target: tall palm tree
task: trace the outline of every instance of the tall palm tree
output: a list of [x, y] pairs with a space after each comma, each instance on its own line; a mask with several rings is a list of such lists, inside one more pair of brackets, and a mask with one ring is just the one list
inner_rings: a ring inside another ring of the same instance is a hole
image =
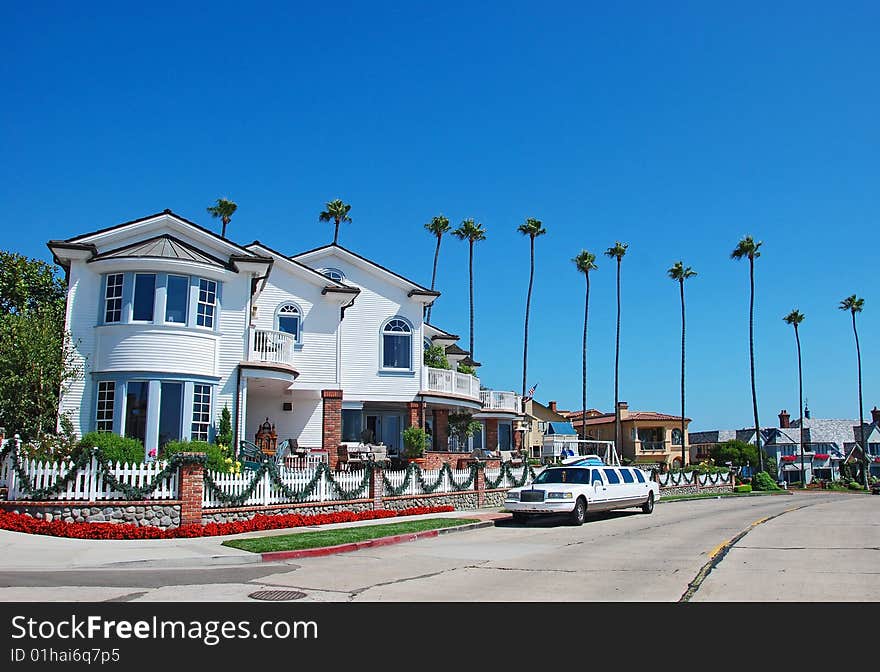
[[586, 393], [587, 387], [586, 383], [587, 361], [587, 333], [590, 281], [589, 272], [598, 268], [595, 262], [595, 255], [586, 250], [582, 250], [572, 261], [576, 266], [578, 271], [584, 274], [586, 281], [585, 306], [584, 316], [582, 366], [582, 417], [581, 438], [586, 440]]
[[324, 222], [334, 221], [335, 225], [333, 244], [336, 245], [338, 240], [339, 225], [343, 222], [350, 222], [352, 221], [348, 214], [351, 208], [350, 204], [345, 204], [341, 199], [336, 199], [326, 203], [326, 210], [319, 213], [319, 221]]
[[[449, 224], [449, 219], [442, 215], [436, 216], [428, 223], [424, 225], [424, 228], [436, 237], [436, 244], [433, 265], [431, 288], [433, 292], [435, 285], [440, 246], [443, 234], [449, 232], [451, 228]], [[433, 304], [426, 306], [426, 321], [430, 324], [431, 309]]]
[[473, 262], [474, 244], [479, 241], [486, 239], [485, 232], [481, 223], [475, 223], [473, 219], [469, 218], [462, 221], [459, 227], [451, 233], [461, 240], [468, 240], [469, 244], [469, 277], [470, 299], [470, 358], [475, 360], [474, 347], [474, 293], [473, 270]]
[[759, 462], [759, 472], [764, 470], [757, 402], [755, 380], [754, 347], [754, 263], [756, 258], [760, 256], [759, 249], [763, 242], [753, 240], [752, 236], [748, 235], [740, 240], [737, 246], [731, 253], [731, 258], [737, 260], [748, 258], [750, 266], [750, 302], [749, 325], [750, 366], [751, 378], [751, 385], [755, 431], [755, 437]]
[[526, 397], [526, 391], [528, 343], [528, 334], [530, 305], [533, 286], [534, 270], [534, 263], [535, 257], [534, 253], [536, 237], [546, 234], [546, 230], [543, 226], [541, 221], [533, 218], [527, 218], [525, 222], [516, 229], [524, 235], [529, 236], [530, 242], [530, 272], [525, 315], [523, 365], [522, 396]]
[[684, 267], [682, 261], [677, 261], [667, 272], [669, 277], [679, 283], [680, 288], [682, 336], [681, 341], [681, 447], [682, 456], [681, 467], [683, 470], [686, 462], [685, 405], [685, 307], [684, 284], [685, 280], [698, 274], [689, 267]]
[[798, 327], [805, 320], [805, 315], [795, 308], [787, 315], [782, 319], [788, 324], [793, 326], [796, 340], [798, 361], [799, 393], [799, 405], [800, 433], [799, 440], [801, 471], [801, 486], [806, 487], [805, 475], [804, 456], [804, 415], [803, 396], [802, 373], [801, 344], [800, 344]]
[[221, 237], [226, 238], [226, 228], [237, 208], [237, 204], [225, 198], [219, 198], [214, 206], [207, 207], [207, 211], [215, 218], [220, 218], [222, 223], [222, 228]]
[[[863, 411], [862, 388], [861, 363], [859, 341], [856, 325], [856, 313], [862, 312], [864, 304], [864, 299], [860, 298], [853, 294], [840, 302], [839, 308], [845, 311], [849, 311], [851, 314], [857, 354], [858, 378], [859, 427], [860, 431], [860, 446], [867, 461], [867, 449], [864, 443], [864, 426]], [[864, 473], [865, 486], [868, 487], [868, 469], [866, 463]]]
[[615, 450], [620, 452], [622, 439], [621, 432], [621, 426], [619, 402], [619, 356], [620, 334], [621, 299], [620, 284], [620, 275], [622, 258], [626, 253], [628, 244], [617, 241], [614, 246], [609, 248], [605, 251], [605, 255], [611, 258], [616, 258], [617, 262], [617, 318], [616, 337], [615, 360]]

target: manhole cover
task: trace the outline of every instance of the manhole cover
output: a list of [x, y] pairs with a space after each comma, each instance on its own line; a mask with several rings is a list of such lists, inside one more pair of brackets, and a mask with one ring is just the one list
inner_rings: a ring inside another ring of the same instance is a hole
[[301, 599], [306, 597], [306, 593], [298, 591], [282, 590], [265, 590], [252, 593], [247, 596], [253, 599], [265, 601], [288, 601]]

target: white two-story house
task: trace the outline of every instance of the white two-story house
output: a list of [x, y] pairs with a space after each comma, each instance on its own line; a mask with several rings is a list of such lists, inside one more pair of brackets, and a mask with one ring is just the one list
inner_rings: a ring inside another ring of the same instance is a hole
[[439, 453], [448, 450], [447, 414], [458, 411], [472, 412], [485, 428], [471, 441], [486, 449], [510, 448], [516, 439], [511, 425], [520, 413], [520, 399], [513, 393], [484, 390], [475, 376], [424, 366], [422, 352], [427, 342], [453, 346], [458, 337], [423, 322], [424, 308], [440, 295], [336, 244], [289, 256], [258, 242], [242, 247], [167, 210], [161, 213], [47, 245], [69, 277], [66, 322], [85, 376], [64, 393], [60, 411], [72, 418], [78, 432], [110, 431], [142, 440], [147, 453], [174, 439], [214, 440], [220, 410], [230, 408], [236, 440], [253, 440], [264, 421], [273, 425], [279, 439], [296, 439], [299, 446], [325, 450], [332, 464], [339, 443], [361, 441], [363, 429], [398, 455], [402, 449], [402, 432], [413, 423], [432, 431], [432, 448]]

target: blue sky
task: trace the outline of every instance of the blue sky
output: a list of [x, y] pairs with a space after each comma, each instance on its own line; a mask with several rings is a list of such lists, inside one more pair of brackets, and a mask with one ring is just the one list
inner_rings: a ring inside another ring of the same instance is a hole
[[[515, 229], [527, 216], [542, 219], [549, 233], [537, 241], [537, 271], [532, 305], [528, 378], [540, 400], [579, 409], [583, 282], [570, 260], [583, 247], [601, 256], [591, 282], [588, 406], [612, 411], [616, 268], [600, 254], [617, 240], [630, 244], [622, 269], [621, 397], [631, 408], [676, 413], [679, 408], [680, 317], [678, 288], [665, 272], [679, 258], [700, 274], [688, 283], [688, 409], [692, 429], [745, 427], [752, 422], [748, 359], [748, 263], [728, 259], [738, 240], [747, 233], [764, 242], [756, 273], [756, 358], [761, 425], [773, 424], [782, 407], [797, 416], [797, 370], [793, 330], [781, 318], [795, 306], [808, 316], [802, 327], [805, 391], [813, 417], [857, 417], [856, 364], [850, 317], [836, 306], [852, 292], [866, 299], [860, 317], [865, 414], [879, 401], [877, 328], [880, 323], [874, 253], [880, 171], [879, 9], [876, 3], [625, 3], [366, 3], [156, 3], [132, 4], [4, 3], [0, 13], [4, 105], [0, 106], [0, 197], [5, 249], [50, 260], [45, 243], [169, 208], [219, 231], [204, 209], [222, 195], [239, 203], [228, 234], [242, 244], [257, 239], [291, 254], [332, 241], [332, 226], [316, 221], [324, 202], [338, 197], [351, 204], [353, 223], [341, 228], [340, 243], [424, 284], [430, 284], [434, 242], [421, 226], [441, 212], [455, 224], [471, 216], [488, 230], [476, 251], [476, 354], [483, 383], [497, 389], [520, 390], [529, 244]], [[450, 237], [442, 243], [434, 323], [468, 338], [467, 245]]]

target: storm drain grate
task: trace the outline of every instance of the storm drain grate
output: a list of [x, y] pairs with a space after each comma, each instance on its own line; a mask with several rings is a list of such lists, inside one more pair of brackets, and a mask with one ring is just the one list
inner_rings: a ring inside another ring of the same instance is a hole
[[264, 590], [262, 591], [257, 591], [248, 595], [249, 598], [264, 601], [288, 601], [301, 599], [306, 597], [306, 593], [298, 591], [284, 590]]

